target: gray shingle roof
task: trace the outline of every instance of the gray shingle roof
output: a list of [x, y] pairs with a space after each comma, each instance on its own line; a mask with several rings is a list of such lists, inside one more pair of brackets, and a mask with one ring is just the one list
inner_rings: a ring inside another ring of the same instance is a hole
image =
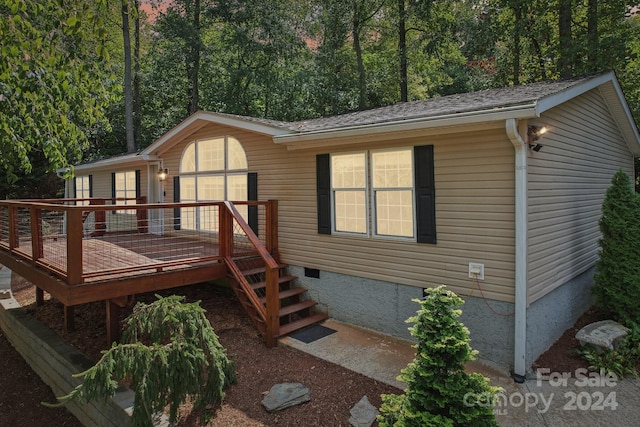
[[395, 104], [390, 106], [329, 117], [302, 121], [291, 123], [290, 129], [300, 132], [305, 132], [335, 129], [346, 127], [398, 121], [419, 118], [434, 117], [459, 113], [484, 111], [514, 106], [530, 104], [546, 96], [558, 93], [570, 87], [585, 81], [591, 77], [584, 77], [566, 80], [541, 82], [524, 85], [490, 89], [475, 92], [458, 94], [411, 102]]
[[461, 113], [488, 111], [503, 108], [531, 104], [549, 95], [554, 95], [594, 77], [592, 75], [578, 78], [554, 81], [537, 82], [532, 84], [490, 89], [475, 92], [458, 94], [405, 103], [400, 103], [384, 107], [334, 116], [306, 120], [295, 122], [286, 122], [236, 116], [235, 117], [301, 133], [339, 129], [348, 127], [395, 122], [419, 118], [435, 117]]

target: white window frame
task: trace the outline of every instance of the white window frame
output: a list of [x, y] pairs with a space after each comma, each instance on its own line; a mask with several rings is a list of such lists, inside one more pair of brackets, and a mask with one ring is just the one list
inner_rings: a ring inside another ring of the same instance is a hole
[[[332, 231], [337, 234], [342, 234], [362, 236], [369, 236], [370, 223], [369, 199], [369, 186], [368, 171], [369, 167], [368, 162], [368, 154], [366, 150], [362, 151], [334, 153], [330, 155], [330, 173], [331, 191]], [[338, 230], [337, 226], [338, 222], [337, 217], [337, 210], [336, 193], [352, 191], [362, 192], [364, 195], [364, 204], [365, 230], [361, 232], [360, 231]], [[364, 156], [364, 187], [336, 187], [333, 163], [335, 157], [357, 155], [360, 154]]]
[[[183, 151], [180, 160], [180, 176], [186, 178], [193, 178], [194, 186], [194, 198], [184, 198], [182, 190], [180, 201], [187, 202], [195, 202], [218, 201], [215, 199], [200, 199], [198, 196], [198, 184], [199, 178], [210, 177], [223, 177], [223, 198], [219, 201], [228, 200], [228, 184], [230, 176], [245, 176], [245, 186], [248, 178], [248, 160], [246, 157], [246, 152], [237, 138], [230, 135], [219, 136], [195, 140], [188, 144]], [[224, 146], [223, 152], [224, 158], [224, 164], [223, 169], [207, 170], [199, 171], [199, 144], [208, 141], [222, 139]], [[243, 152], [245, 159], [246, 167], [241, 169], [229, 169], [229, 138], [235, 139], [238, 143]], [[181, 216], [186, 213], [184, 209], [195, 209], [194, 228], [183, 228], [187, 229], [208, 231], [218, 233], [218, 222], [214, 220], [211, 227], [203, 229], [201, 208], [197, 207], [195, 208], [183, 208], [183, 212]], [[194, 146], [194, 171], [183, 171], [182, 166], [185, 153], [192, 146]], [[246, 220], [248, 216], [246, 206], [236, 206]], [[247, 199], [246, 193], [243, 200]], [[235, 199], [238, 201], [243, 201], [242, 199]]]
[[[91, 194], [90, 183], [89, 175], [83, 175], [81, 176], [77, 176], [74, 178], [75, 198], [78, 199], [89, 199]], [[84, 206], [89, 205], [89, 200], [83, 200], [81, 201], [77, 201], [75, 205]]]
[[[115, 195], [116, 199], [121, 198], [134, 199], [132, 200], [116, 200], [115, 203], [117, 205], [136, 205], [136, 170], [128, 170], [126, 171], [115, 172]], [[132, 209], [127, 209], [125, 210], [118, 210], [115, 212], [122, 214], [134, 214], [137, 212]], [[133, 174], [133, 188], [127, 187], [127, 178]], [[119, 176], [121, 176], [124, 175], [122, 182], [124, 183], [124, 188], [119, 188]]]
[[[407, 241], [416, 241], [417, 237], [417, 230], [415, 196], [415, 171], [414, 150], [412, 146], [399, 147], [348, 152], [330, 153], [330, 162], [331, 202], [332, 226], [332, 234], [345, 235]], [[379, 192], [383, 192], [398, 191], [411, 191], [412, 232], [411, 236], [380, 233], [378, 229], [378, 213], [376, 207], [377, 202], [376, 198]], [[409, 150], [411, 154], [411, 187], [374, 187], [373, 166], [373, 153], [386, 152], [403, 151]], [[343, 230], [339, 230], [337, 225], [336, 198], [336, 193], [342, 191], [363, 191], [365, 199], [365, 232]], [[334, 156], [364, 154], [364, 162], [365, 188], [356, 187], [350, 188], [336, 187], [334, 181], [335, 178], [333, 166]]]

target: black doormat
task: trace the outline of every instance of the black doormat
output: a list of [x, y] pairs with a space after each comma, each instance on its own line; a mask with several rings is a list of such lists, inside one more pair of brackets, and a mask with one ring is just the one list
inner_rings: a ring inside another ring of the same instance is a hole
[[327, 336], [337, 332], [336, 330], [320, 325], [316, 325], [297, 331], [289, 335], [290, 337], [305, 343], [310, 343]]

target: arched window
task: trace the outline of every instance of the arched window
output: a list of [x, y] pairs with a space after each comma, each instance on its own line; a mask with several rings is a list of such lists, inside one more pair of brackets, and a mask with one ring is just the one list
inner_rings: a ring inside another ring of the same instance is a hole
[[[197, 140], [189, 144], [184, 151], [180, 163], [180, 202], [219, 201], [225, 200], [236, 201], [247, 201], [247, 159], [243, 148], [238, 140], [230, 136], [207, 139]], [[183, 208], [181, 215], [182, 228], [218, 231], [218, 218], [217, 209], [206, 207], [197, 209], [189, 208]], [[246, 218], [247, 206], [238, 206], [238, 210]]]

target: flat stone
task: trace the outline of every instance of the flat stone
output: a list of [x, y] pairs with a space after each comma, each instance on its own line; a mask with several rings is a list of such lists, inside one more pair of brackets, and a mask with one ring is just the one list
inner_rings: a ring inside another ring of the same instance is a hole
[[376, 419], [378, 412], [377, 408], [372, 405], [369, 401], [367, 396], [365, 395], [350, 411], [351, 416], [349, 420], [350, 424], [355, 427], [370, 427]]
[[606, 350], [613, 350], [628, 333], [629, 329], [614, 321], [610, 320], [605, 320], [603, 321], [595, 322], [585, 326], [577, 332], [575, 337], [580, 343], [582, 345], [590, 344], [603, 351]]
[[300, 383], [284, 383], [274, 385], [261, 402], [268, 412], [276, 412], [287, 408], [293, 406], [310, 401], [311, 399], [310, 391], [307, 387]]

